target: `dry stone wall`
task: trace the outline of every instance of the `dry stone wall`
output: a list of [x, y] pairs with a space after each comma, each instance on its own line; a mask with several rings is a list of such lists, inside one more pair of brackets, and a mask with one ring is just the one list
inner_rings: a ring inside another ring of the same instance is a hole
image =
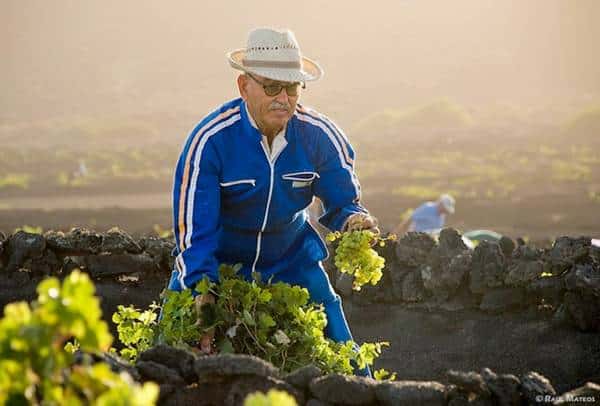
[[139, 307], [146, 307], [159, 298], [159, 294], [165, 286], [173, 265], [171, 254], [174, 244], [171, 240], [152, 237], [146, 237], [135, 239], [122, 230], [115, 228], [103, 234], [81, 228], [75, 228], [69, 232], [49, 231], [42, 235], [20, 231], [8, 236], [0, 235], [0, 311], [8, 303], [19, 300], [31, 300], [36, 297], [35, 290], [37, 285], [44, 277], [52, 275], [61, 278], [77, 268], [81, 269], [90, 275], [96, 286], [97, 294], [102, 298], [101, 305], [104, 316], [111, 326], [113, 335], [117, 335], [110, 318], [118, 304], [134, 304]]
[[134, 368], [109, 355], [102, 360], [110, 363], [115, 370], [124, 370], [140, 381], [154, 381], [160, 385], [159, 405], [241, 405], [246, 396], [257, 391], [266, 392], [271, 389], [284, 390], [294, 397], [298, 405], [332, 405], [457, 406], [470, 405], [487, 406], [508, 405], [573, 404], [566, 401], [575, 399], [576, 404], [593, 404], [600, 399], [600, 385], [591, 382], [559, 395], [548, 379], [533, 371], [517, 376], [510, 374], [498, 374], [486, 367], [479, 372], [447, 371], [447, 385], [434, 381], [378, 381], [368, 378], [335, 374], [323, 375], [315, 365], [308, 365], [284, 375], [271, 364], [254, 356], [229, 354], [225, 355], [200, 356], [183, 350], [162, 345], [158, 345], [141, 354]]
[[600, 332], [600, 247], [592, 246], [590, 238], [559, 237], [550, 248], [540, 249], [527, 245], [515, 245], [509, 238], [503, 238], [499, 243], [483, 241], [474, 249], [467, 248], [456, 230], [448, 228], [441, 231], [438, 242], [425, 233], [408, 233], [398, 241], [390, 243], [384, 248], [377, 248], [386, 259], [386, 270], [383, 278], [378, 285], [365, 287], [360, 291], [353, 291], [348, 276], [337, 273], [330, 261], [328, 268], [331, 277], [335, 280], [338, 292], [357, 303], [404, 303], [409, 306], [448, 310], [461, 310], [467, 308], [477, 308], [484, 312], [497, 313], [520, 311], [533, 306], [543, 312], [553, 311], [556, 319], [570, 324], [582, 331]]
[[[582, 331], [600, 332], [600, 248], [592, 246], [590, 238], [559, 237], [550, 248], [539, 249], [529, 245], [516, 245], [511, 239], [503, 238], [499, 243], [483, 241], [474, 250], [467, 248], [456, 229], [443, 229], [437, 242], [425, 233], [408, 233], [399, 240], [377, 248], [386, 259], [386, 268], [382, 281], [376, 286], [368, 286], [357, 292], [352, 290], [350, 278], [337, 273], [333, 266], [333, 252], [326, 265], [339, 293], [357, 303], [400, 303], [408, 306], [457, 310], [477, 308], [484, 312], [497, 313], [518, 311], [533, 307], [545, 312], [552, 311], [557, 319], [571, 324]], [[47, 275], [64, 275], [76, 268], [87, 271], [100, 287], [106, 286], [108, 295], [120, 290], [120, 294], [135, 294], [133, 287], [142, 280], [155, 293], [164, 287], [173, 267], [173, 240], [154, 237], [134, 238], [116, 227], [103, 234], [77, 227], [69, 232], [48, 231], [44, 235], [32, 234], [21, 231], [8, 236], [0, 235], [0, 306], [29, 292], [36, 281]], [[128, 285], [133, 288], [123, 292]]]

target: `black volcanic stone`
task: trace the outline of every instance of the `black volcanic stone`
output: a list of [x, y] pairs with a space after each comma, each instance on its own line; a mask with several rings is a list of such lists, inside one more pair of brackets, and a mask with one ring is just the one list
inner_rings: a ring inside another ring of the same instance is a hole
[[367, 405], [373, 403], [376, 398], [375, 393], [376, 381], [370, 378], [367, 378], [337, 374], [331, 374], [313, 380], [309, 385], [310, 391], [316, 398], [323, 401], [336, 404], [351, 405]]

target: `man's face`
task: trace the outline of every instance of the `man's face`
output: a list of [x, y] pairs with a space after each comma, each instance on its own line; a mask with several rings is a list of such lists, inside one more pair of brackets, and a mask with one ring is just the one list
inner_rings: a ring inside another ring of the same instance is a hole
[[247, 104], [249, 110], [260, 129], [266, 132], [271, 132], [275, 134], [283, 128], [294, 113], [299, 98], [300, 90], [298, 84], [297, 95], [293, 96], [289, 96], [286, 91], [285, 87], [276, 95], [272, 96], [268, 96], [265, 92], [264, 86], [280, 84], [284, 86], [290, 86], [291, 82], [279, 82], [256, 75], [252, 75], [255, 79], [246, 74], [243, 74], [238, 77], [238, 87], [241, 95]]

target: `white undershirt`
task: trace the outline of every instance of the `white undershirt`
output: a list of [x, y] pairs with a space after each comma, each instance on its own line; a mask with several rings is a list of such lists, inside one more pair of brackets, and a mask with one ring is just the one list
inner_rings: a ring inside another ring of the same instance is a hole
[[[280, 152], [284, 149], [287, 144], [287, 139], [286, 141], [285, 135], [287, 124], [283, 128], [274, 138], [271, 147], [269, 145], [268, 138], [261, 133], [262, 137], [261, 141], [265, 147], [265, 148], [270, 154], [269, 159], [272, 161], [274, 157], [278, 156]], [[246, 111], [248, 118], [250, 122], [253, 127], [260, 131], [260, 130], [257, 126], [255, 121], [248, 110], [246, 103], [245, 105]]]

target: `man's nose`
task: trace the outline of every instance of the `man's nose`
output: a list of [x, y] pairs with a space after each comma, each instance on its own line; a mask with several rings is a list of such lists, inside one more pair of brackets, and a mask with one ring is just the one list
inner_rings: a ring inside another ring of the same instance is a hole
[[280, 103], [285, 104], [287, 105], [289, 102], [289, 97], [285, 88], [286, 87], [282, 87], [282, 89], [275, 99], [276, 100]]

